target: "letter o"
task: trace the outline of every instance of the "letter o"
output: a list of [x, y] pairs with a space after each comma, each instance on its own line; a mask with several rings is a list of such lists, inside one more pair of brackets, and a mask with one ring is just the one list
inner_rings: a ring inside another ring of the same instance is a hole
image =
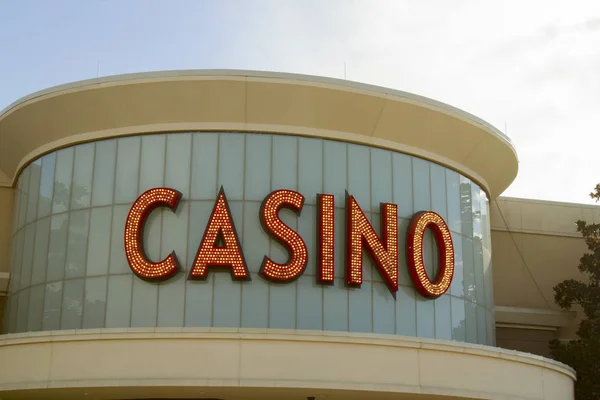
[[[418, 212], [413, 217], [409, 226], [407, 237], [407, 260], [408, 266], [412, 280], [419, 292], [424, 296], [430, 298], [436, 298], [444, 294], [449, 288], [452, 282], [454, 271], [454, 252], [452, 240], [450, 232], [445, 222], [441, 216], [434, 212]], [[439, 270], [437, 276], [433, 282], [426, 272], [423, 260], [423, 240], [425, 232], [427, 228], [432, 229], [438, 247], [439, 257]]]

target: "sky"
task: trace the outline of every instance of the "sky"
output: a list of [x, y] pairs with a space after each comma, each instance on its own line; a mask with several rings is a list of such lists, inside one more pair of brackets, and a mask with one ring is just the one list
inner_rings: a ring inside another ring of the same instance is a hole
[[445, 102], [486, 120], [511, 137], [519, 157], [519, 175], [503, 196], [593, 204], [588, 194], [600, 180], [598, 157], [600, 143], [600, 1], [524, 0], [224, 0], [0, 0], [0, 109], [31, 92], [72, 81], [126, 73], [163, 70], [211, 68], [265, 70], [343, 78], [346, 65], [346, 79], [410, 92]]

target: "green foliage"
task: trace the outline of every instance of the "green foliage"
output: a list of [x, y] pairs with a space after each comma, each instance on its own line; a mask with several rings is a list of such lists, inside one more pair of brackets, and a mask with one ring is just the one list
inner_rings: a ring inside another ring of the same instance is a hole
[[[577, 221], [577, 229], [582, 235], [589, 250], [580, 258], [579, 271], [589, 278], [583, 282], [572, 279], [563, 281], [554, 287], [556, 304], [562, 309], [569, 310], [575, 305], [579, 305], [584, 313], [584, 317], [577, 330], [578, 339], [568, 342], [563, 342], [555, 340], [550, 343], [551, 354], [553, 358], [574, 368], [577, 373], [577, 382], [575, 386], [576, 400], [592, 400], [600, 399], [600, 224], [589, 224], [584, 221]], [[590, 195], [596, 201], [600, 200], [600, 183]]]

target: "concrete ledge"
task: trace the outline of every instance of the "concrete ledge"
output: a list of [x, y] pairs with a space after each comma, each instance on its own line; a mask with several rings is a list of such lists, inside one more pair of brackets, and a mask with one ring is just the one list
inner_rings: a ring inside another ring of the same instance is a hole
[[503, 349], [470, 344], [372, 334], [368, 335], [305, 331], [252, 329], [200, 329], [194, 328], [144, 329], [109, 329], [44, 332], [0, 336], [0, 395], [3, 399], [30, 398], [80, 398], [85, 392], [90, 399], [114, 396], [142, 397], [156, 388], [168, 396], [179, 395], [181, 387], [196, 396], [222, 398], [233, 391], [236, 399], [271, 398], [285, 389], [285, 398], [298, 399], [326, 394], [327, 399], [358, 398], [381, 399], [402, 398], [437, 399], [443, 395], [466, 399], [573, 399], [574, 372], [562, 364], [540, 357]]

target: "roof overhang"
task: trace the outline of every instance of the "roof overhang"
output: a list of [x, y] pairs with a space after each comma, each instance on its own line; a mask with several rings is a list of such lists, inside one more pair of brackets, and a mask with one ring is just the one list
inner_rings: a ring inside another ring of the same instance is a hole
[[476, 181], [494, 198], [504, 191], [517, 175], [518, 161], [514, 147], [506, 136], [492, 126], [470, 114], [436, 101], [404, 92], [341, 80], [289, 74], [223, 70], [202, 70], [132, 74], [95, 79], [59, 86], [36, 93], [19, 100], [0, 113], [0, 186], [13, 186], [21, 169], [39, 156], [59, 148], [88, 141], [127, 135], [176, 131], [251, 131], [301, 135], [341, 140], [395, 150], [422, 157], [456, 170]]

